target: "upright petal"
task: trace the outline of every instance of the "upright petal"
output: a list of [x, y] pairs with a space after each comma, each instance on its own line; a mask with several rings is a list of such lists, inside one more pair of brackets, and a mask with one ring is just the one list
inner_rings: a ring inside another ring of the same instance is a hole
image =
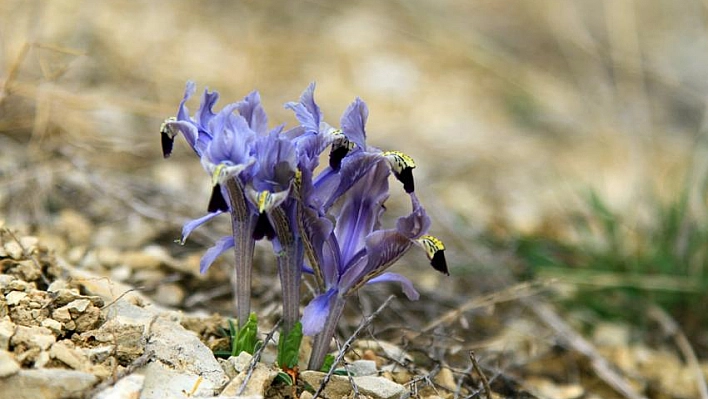
[[369, 111], [364, 101], [357, 97], [353, 103], [346, 109], [342, 116], [340, 123], [341, 128], [348, 139], [357, 145], [361, 150], [366, 150], [366, 139], [365, 126], [368, 116]]
[[262, 106], [260, 96], [257, 91], [253, 91], [241, 101], [237, 103], [237, 108], [239, 112], [246, 120], [250, 128], [259, 135], [267, 135], [267, 128], [268, 120], [264, 109]]
[[285, 105], [286, 108], [290, 109], [294, 112], [296, 117], [307, 133], [319, 133], [321, 120], [323, 116], [321, 110], [314, 100], [315, 83], [311, 82], [302, 94], [299, 102], [290, 102]]

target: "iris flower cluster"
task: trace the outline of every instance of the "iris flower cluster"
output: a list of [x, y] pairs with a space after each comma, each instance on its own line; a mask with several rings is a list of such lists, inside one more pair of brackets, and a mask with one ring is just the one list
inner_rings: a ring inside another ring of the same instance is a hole
[[[188, 82], [176, 116], [165, 121], [161, 129], [163, 156], [170, 157], [175, 137], [181, 133], [198, 157], [211, 178], [212, 190], [206, 215], [185, 224], [182, 233], [182, 242], [197, 227], [222, 214], [230, 215], [232, 223], [232, 233], [218, 240], [201, 258], [200, 271], [204, 274], [219, 255], [233, 247], [236, 259], [233, 281], [239, 326], [246, 324], [250, 311], [252, 261], [255, 241], [265, 239], [270, 241], [277, 259], [283, 294], [283, 333], [288, 332], [301, 320], [304, 334], [316, 336], [309, 365], [310, 369], [320, 369], [347, 299], [366, 283], [398, 282], [409, 299], [416, 300], [418, 295], [408, 278], [385, 271], [413, 246], [422, 247], [436, 270], [448, 274], [442, 241], [427, 234], [431, 221], [416, 196], [412, 171], [416, 166], [412, 158], [398, 151], [385, 152], [367, 145], [365, 127], [368, 116], [367, 105], [359, 97], [343, 112], [338, 129], [326, 123], [314, 97], [315, 84], [310, 84], [297, 102], [286, 103], [285, 107], [293, 111], [300, 125], [288, 130], [282, 125], [269, 129], [267, 116], [256, 91], [216, 112], [214, 106], [219, 97], [217, 92], [204, 91], [199, 109], [191, 116], [185, 104], [196, 91], [195, 83]], [[380, 224], [388, 196], [390, 174], [400, 181], [411, 202], [411, 212], [397, 219], [395, 226], [386, 229]], [[304, 272], [315, 276], [317, 294], [299, 315], [301, 278]], [[320, 157], [328, 150], [328, 165], [320, 165]]]

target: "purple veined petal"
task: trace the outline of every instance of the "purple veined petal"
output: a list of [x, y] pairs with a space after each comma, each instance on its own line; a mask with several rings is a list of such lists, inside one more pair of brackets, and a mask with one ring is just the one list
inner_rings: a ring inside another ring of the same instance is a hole
[[205, 274], [208, 269], [219, 256], [228, 249], [233, 248], [235, 244], [233, 236], [226, 236], [221, 238], [216, 242], [214, 246], [210, 247], [203, 256], [200, 261], [200, 273]]
[[373, 168], [368, 168], [367, 173], [353, 185], [339, 203], [340, 209], [336, 215], [337, 223], [334, 231], [340, 246], [342, 263], [346, 264], [351, 262], [355, 254], [364, 248], [366, 238], [374, 229], [378, 223], [379, 218], [383, 210], [383, 203], [388, 197], [388, 176], [391, 172], [385, 162], [378, 161]]
[[414, 193], [410, 193], [409, 195], [411, 199], [412, 207], [412, 212], [407, 216], [398, 218], [397, 223], [397, 228], [398, 232], [412, 239], [418, 238], [427, 233], [431, 224], [431, 221], [425, 210], [422, 206]]
[[347, 138], [358, 146], [362, 150], [366, 150], [366, 139], [365, 126], [369, 113], [368, 108], [364, 101], [357, 97], [353, 103], [346, 109], [341, 118], [340, 123], [341, 128]]
[[[375, 153], [360, 151], [347, 156], [343, 160], [338, 174], [338, 181], [335, 189], [332, 191], [332, 181], [326, 181], [330, 179], [334, 180], [334, 178], [323, 174], [328, 172], [331, 168], [324, 169], [321, 174], [323, 177], [318, 176], [315, 182], [315, 187], [317, 191], [317, 195], [325, 201], [323, 205], [324, 209], [327, 210], [346, 192], [363, 177], [368, 173], [371, 168], [381, 163], [386, 163], [385, 159], [381, 157], [379, 153]], [[387, 173], [390, 173], [390, 168], [386, 165]], [[337, 173], [332, 171], [331, 173]]]
[[355, 262], [347, 266], [340, 280], [339, 285], [340, 290], [347, 295], [361, 287], [369, 280], [381, 274], [390, 266], [407, 252], [412, 247], [413, 243], [409, 238], [401, 234], [395, 229], [374, 231], [366, 237], [366, 256], [357, 258]]
[[200, 218], [192, 220], [184, 224], [182, 231], [182, 235], [181, 242], [184, 243], [193, 230], [217, 216], [223, 212], [220, 211], [218, 212], [208, 213], [208, 214]]
[[219, 93], [215, 91], [210, 92], [205, 88], [201, 100], [200, 107], [197, 111], [195, 115], [195, 119], [197, 124], [201, 130], [210, 131], [208, 127], [210, 121], [215, 115], [213, 108], [215, 104], [219, 98]]
[[205, 154], [211, 162], [215, 164], [222, 163], [229, 163], [235, 165], [247, 163], [250, 157], [250, 153], [254, 143], [256, 135], [249, 127], [245, 119], [238, 115], [228, 114], [224, 115], [220, 114], [214, 118], [214, 125], [218, 125], [221, 129], [215, 130], [213, 138], [209, 144]]
[[302, 126], [305, 128], [306, 132], [319, 133], [320, 129], [320, 123], [323, 116], [321, 110], [314, 100], [315, 83], [311, 82], [302, 94], [299, 102], [290, 102], [285, 104], [285, 108], [290, 109], [294, 112], [296, 117]]
[[188, 81], [186, 84], [184, 95], [179, 107], [177, 115], [177, 119], [181, 121], [191, 121], [188, 109], [185, 104], [191, 97], [196, 91], [196, 83], [192, 81]]
[[261, 104], [260, 96], [257, 91], [253, 91], [242, 100], [236, 104], [240, 114], [242, 116], [246, 119], [250, 128], [259, 135], [267, 135], [267, 127], [268, 121], [266, 113]]
[[415, 289], [411, 281], [407, 278], [401, 275], [396, 273], [387, 272], [380, 275], [369, 280], [366, 284], [372, 284], [386, 282], [396, 282], [400, 283], [402, 290], [409, 300], [418, 300], [420, 295]]
[[303, 329], [303, 334], [310, 336], [315, 335], [321, 332], [324, 326], [326, 320], [329, 313], [332, 297], [336, 294], [337, 290], [331, 289], [325, 293], [318, 296], [311, 301], [304, 309], [301, 321]]

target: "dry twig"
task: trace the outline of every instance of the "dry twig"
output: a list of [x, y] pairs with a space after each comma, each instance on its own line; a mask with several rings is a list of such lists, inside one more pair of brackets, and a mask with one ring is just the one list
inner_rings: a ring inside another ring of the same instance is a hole
[[604, 381], [616, 391], [625, 397], [631, 399], [647, 399], [636, 391], [625, 378], [614, 370], [609, 362], [601, 355], [597, 351], [590, 342], [586, 340], [556, 314], [550, 306], [543, 302], [529, 298], [529, 306], [543, 322], [553, 329], [564, 342], [570, 347], [588, 358], [593, 369], [598, 377]]
[[650, 317], [654, 318], [661, 326], [666, 334], [672, 337], [681, 353], [694, 375], [701, 399], [708, 399], [708, 388], [700, 365], [697, 357], [689, 341], [674, 319], [663, 309], [658, 306], [654, 305], [649, 308], [648, 313]]

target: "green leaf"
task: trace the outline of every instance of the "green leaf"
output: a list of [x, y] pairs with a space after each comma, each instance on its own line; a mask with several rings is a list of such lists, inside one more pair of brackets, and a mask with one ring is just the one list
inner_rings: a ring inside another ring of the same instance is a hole
[[299, 351], [303, 336], [301, 323], [297, 322], [293, 327], [291, 331], [286, 334], [281, 334], [278, 345], [278, 355], [277, 359], [278, 365], [282, 368], [291, 369], [298, 365]]
[[275, 379], [275, 381], [283, 382], [284, 384], [292, 386], [294, 384], [290, 375], [282, 371], [279, 371]]
[[234, 328], [233, 323], [229, 321], [231, 331], [232, 343], [232, 356], [236, 356], [242, 352], [246, 352], [253, 355], [255, 352], [262, 343], [257, 338], [257, 331], [258, 327], [257, 322], [257, 317], [255, 313], [251, 313], [248, 320], [243, 327]]
[[331, 354], [327, 354], [325, 357], [323, 365], [320, 370], [322, 372], [329, 372], [329, 371], [333, 364], [335, 360], [335, 357]]

